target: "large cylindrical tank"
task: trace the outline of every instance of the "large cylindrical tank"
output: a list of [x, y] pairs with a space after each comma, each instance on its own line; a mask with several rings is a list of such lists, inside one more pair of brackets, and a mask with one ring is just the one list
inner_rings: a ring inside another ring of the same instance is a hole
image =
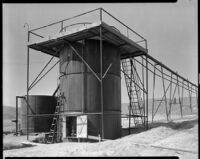
[[[61, 92], [65, 94], [66, 102], [64, 108], [64, 112], [74, 112], [93, 113], [97, 113], [101, 112], [101, 94], [100, 83], [90, 70], [82, 61], [73, 51], [70, 46], [66, 45], [60, 53], [60, 69], [61, 75], [63, 75], [60, 79]], [[113, 139], [117, 138], [121, 136], [121, 120], [120, 116], [121, 110], [121, 88], [120, 65], [120, 50], [115, 46], [103, 40], [102, 46], [103, 50], [102, 58], [103, 70], [103, 74], [105, 73], [111, 63], [111, 66], [103, 80], [103, 96], [104, 120], [104, 137], [108, 139]], [[87, 63], [100, 78], [100, 40], [85, 40], [85, 41], [81, 43], [75, 42], [71, 45], [76, 49], [78, 53]], [[98, 131], [102, 132], [101, 131], [101, 115], [88, 115], [88, 135], [98, 135]]]
[[[29, 109], [28, 114], [31, 115], [38, 115], [36, 116], [29, 117], [29, 123], [28, 121], [29, 127], [29, 133], [42, 132], [49, 132], [52, 121], [52, 116], [41, 116], [39, 115], [50, 114], [54, 114], [56, 105], [57, 103], [56, 98], [52, 96], [38, 95], [30, 95], [29, 98]], [[27, 111], [27, 104], [25, 99], [21, 98], [21, 127], [22, 133], [26, 134], [27, 132], [27, 117], [26, 119]], [[27, 99], [27, 96], [26, 97]]]

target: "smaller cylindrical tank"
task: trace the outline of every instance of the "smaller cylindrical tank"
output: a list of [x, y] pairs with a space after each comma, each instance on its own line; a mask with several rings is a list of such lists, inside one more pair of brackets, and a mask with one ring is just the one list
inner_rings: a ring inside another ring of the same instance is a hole
[[[56, 98], [52, 96], [40, 95], [30, 95], [29, 98], [29, 108], [28, 115], [38, 115], [36, 116], [30, 116], [28, 120], [29, 121], [28, 123], [29, 133], [42, 132], [49, 132], [52, 121], [52, 116], [40, 116], [43, 114], [54, 114], [56, 105], [57, 104], [56, 99]], [[21, 121], [21, 129], [23, 134], [27, 134], [27, 104], [25, 99], [21, 98], [21, 111], [20, 115]], [[24, 97], [27, 99], [27, 96]]]

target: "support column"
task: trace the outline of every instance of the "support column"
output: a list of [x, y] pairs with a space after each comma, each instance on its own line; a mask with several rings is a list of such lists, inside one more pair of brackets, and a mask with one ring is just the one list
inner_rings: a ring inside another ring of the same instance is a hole
[[170, 85], [170, 96], [169, 109], [169, 116], [171, 119], [171, 113], [172, 101], [173, 103], [172, 98], [172, 78], [173, 74], [171, 72]]
[[188, 81], [188, 90], [189, 96], [190, 108], [192, 114], [192, 104], [191, 95], [189, 83]]
[[[143, 65], [144, 61], [143, 63], [143, 58], [141, 55], [142, 63], [142, 78], [143, 88], [145, 88], [144, 85], [145, 85], [144, 82], [144, 69]], [[143, 100], [142, 105], [144, 109], [144, 116], [146, 115], [145, 102], [145, 93], [143, 90]], [[144, 126], [146, 125], [146, 117], [144, 117]]]
[[[146, 121], [147, 125], [147, 130], [148, 128], [148, 59], [146, 56], [146, 109], [147, 123]], [[146, 47], [147, 49], [147, 46]]]
[[101, 114], [102, 112], [101, 119], [101, 123], [102, 133], [101, 140], [104, 139], [104, 119], [103, 121], [104, 117], [103, 104], [103, 85], [102, 70], [102, 28], [100, 25], [100, 84], [101, 98]]
[[[182, 88], [181, 99], [182, 109], [183, 107], [183, 100], [184, 88], [183, 89], [184, 85], [184, 80], [182, 80]], [[182, 113], [182, 115], [183, 115], [183, 114]]]
[[16, 97], [16, 135], [18, 135], [18, 97]]
[[[27, 119], [26, 117], [27, 121], [27, 140], [29, 140], [29, 116], [28, 118], [29, 112], [29, 108], [28, 110], [29, 106], [29, 48], [27, 44]], [[28, 43], [29, 41], [29, 37], [30, 35], [28, 30], [28, 32]]]
[[155, 85], [155, 78], [156, 68], [156, 64], [154, 64], [154, 68], [153, 77], [153, 95], [152, 108], [152, 122], [153, 124], [154, 112], [154, 99]]
[[166, 97], [166, 93], [164, 81], [163, 68], [161, 65], [161, 72], [162, 76], [163, 88], [164, 92], [165, 102], [166, 111], [167, 121], [169, 120], [168, 115], [167, 101]]

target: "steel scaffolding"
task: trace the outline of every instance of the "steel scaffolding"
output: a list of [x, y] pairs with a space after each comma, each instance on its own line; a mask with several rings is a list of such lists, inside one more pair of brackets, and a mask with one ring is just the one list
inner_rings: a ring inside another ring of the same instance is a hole
[[[70, 37], [74, 41], [78, 41], [94, 37], [99, 37], [100, 53], [100, 77], [96, 74], [86, 61], [82, 58], [73, 46], [68, 39], [60, 38], [61, 42], [66, 45], [69, 45], [74, 52], [98, 80], [100, 83], [101, 112], [97, 113], [101, 115], [101, 139], [104, 139], [104, 127], [103, 123], [104, 115], [103, 106], [104, 108], [103, 97], [103, 82], [101, 82], [112, 65], [112, 63], [104, 74], [102, 71], [102, 66], [103, 62], [102, 55], [102, 40], [109, 40], [122, 50], [123, 54], [121, 54], [121, 70], [124, 75], [130, 103], [129, 104], [129, 113], [124, 116], [129, 118], [129, 133], [131, 133], [131, 128], [134, 127], [143, 126], [148, 129], [148, 117], [149, 113], [152, 113], [152, 122], [162, 102], [164, 102], [166, 111], [166, 117], [168, 121], [172, 111], [173, 100], [175, 99], [175, 94], [178, 90], [178, 98], [181, 116], [183, 116], [183, 94], [184, 90], [188, 91], [191, 112], [192, 110], [192, 93], [195, 93], [197, 99], [198, 97], [198, 86], [181, 76], [179, 74], [149, 55], [147, 45], [147, 40], [139, 34], [109, 13], [102, 8], [99, 8], [82, 14], [47, 25], [31, 30], [28, 29], [28, 43], [30, 42], [30, 36], [34, 36], [42, 40], [45, 36], [35, 32], [56, 25], [58, 26], [56, 33], [61, 33], [65, 31], [70, 27], [73, 27], [77, 25], [84, 25], [89, 33], [86, 35], [82, 33], [82, 36], [74, 38]], [[57, 54], [63, 47], [55, 47], [55, 49], [41, 45], [27, 44], [27, 141], [29, 134], [29, 128], [28, 117], [37, 115], [28, 115], [29, 93], [32, 88], [51, 70], [59, 63], [59, 59], [42, 77], [39, 77], [50, 63], [54, 57], [58, 57]], [[29, 86], [29, 48], [50, 54], [52, 57], [42, 70]], [[94, 13], [97, 12], [100, 23], [97, 27], [92, 30], [86, 25], [92, 25], [92, 22], [79, 22], [65, 26], [65, 22], [85, 15]], [[162, 78], [162, 85], [163, 95], [156, 108], [156, 102], [159, 101], [155, 97], [156, 77]], [[107, 26], [104, 20], [107, 15], [125, 28], [125, 33], [121, 31], [122, 29], [111, 26]], [[152, 91], [152, 111], [149, 112], [149, 92]], [[137, 48], [134, 52], [129, 45], [133, 45]], [[150, 90], [149, 85], [151, 80], [153, 81], [152, 86], [154, 87]], [[170, 91], [169, 100], [169, 105], [167, 99], [167, 92]], [[109, 32], [114, 32], [116, 36], [111, 36]], [[150, 80], [149, 73], [153, 75], [153, 79]], [[54, 96], [59, 88], [59, 86], [53, 94]], [[48, 116], [52, 116], [55, 114], [45, 114]], [[132, 33], [136, 38], [130, 37]], [[130, 123], [132, 118], [135, 123]], [[167, 86], [166, 81], [170, 82]], [[175, 85], [174, 92], [173, 89], [173, 85]], [[128, 47], [128, 50], [124, 47]], [[182, 93], [180, 89], [180, 88], [182, 88]]]

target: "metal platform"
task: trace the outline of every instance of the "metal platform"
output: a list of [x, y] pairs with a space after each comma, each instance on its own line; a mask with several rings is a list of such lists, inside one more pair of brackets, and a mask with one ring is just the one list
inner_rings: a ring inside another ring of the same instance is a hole
[[69, 31], [65, 31], [57, 34], [56, 35], [42, 38], [38, 41], [32, 42], [28, 44], [29, 48], [31, 48], [45, 53], [54, 56], [58, 57], [59, 55], [57, 51], [58, 47], [62, 45], [67, 41], [73, 42], [78, 41], [85, 39], [99, 39], [100, 29], [98, 28], [102, 27], [102, 40], [105, 40], [115, 45], [120, 48], [121, 58], [122, 59], [129, 57], [133, 56], [132, 55], [136, 56], [136, 54], [139, 55], [146, 54], [147, 50], [126, 36], [121, 33], [115, 28], [103, 22], [101, 23], [100, 21], [98, 22], [93, 23], [73, 29]]

